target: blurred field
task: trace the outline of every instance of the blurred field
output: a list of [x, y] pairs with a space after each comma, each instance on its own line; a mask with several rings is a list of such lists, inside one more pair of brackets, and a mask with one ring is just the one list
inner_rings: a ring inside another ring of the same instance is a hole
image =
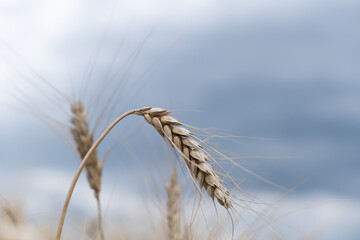
[[[80, 154], [71, 131], [73, 114], [70, 106], [79, 100], [84, 103], [89, 131], [88, 139], [95, 140], [112, 120], [130, 109], [149, 106], [173, 110], [172, 116], [186, 124], [202, 128], [199, 138], [207, 141], [229, 159], [221, 155], [215, 157], [220, 166], [213, 164], [237, 203], [231, 215], [216, 202], [215, 206], [204, 189], [202, 198], [194, 186], [185, 162], [147, 122], [135, 115], [123, 120], [101, 144], [97, 150], [100, 173], [100, 195], [105, 239], [229, 239], [234, 229], [234, 239], [360, 239], [360, 192], [356, 185], [360, 181], [359, 144], [360, 59], [357, 54], [360, 48], [360, 33], [357, 29], [360, 14], [358, 1], [294, 1], [290, 2], [216, 1], [87, 1], [50, 3], [38, 0], [29, 3], [18, 1], [0, 1], [0, 190], [1, 202], [0, 239], [53, 239], [67, 190], [86, 150]], [[98, 239], [98, 214], [94, 184], [90, 188], [84, 171], [76, 187], [65, 222], [63, 239]], [[176, 168], [181, 195], [171, 198], [166, 187]], [[169, 218], [170, 209], [177, 217]], [[177, 204], [169, 208], [170, 199]]]

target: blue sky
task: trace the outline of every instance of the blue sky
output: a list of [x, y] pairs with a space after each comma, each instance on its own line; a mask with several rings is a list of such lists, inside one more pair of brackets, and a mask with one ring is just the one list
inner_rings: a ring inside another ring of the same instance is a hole
[[[0, 103], [1, 108], [0, 163], [5, 172], [0, 175], [13, 178], [17, 171], [23, 172], [29, 181], [27, 192], [30, 203], [41, 199], [55, 199], [64, 192], [63, 179], [69, 179], [78, 161], [63, 161], [64, 157], [77, 159], [42, 122], [23, 111], [14, 110], [13, 106], [24, 107], [6, 92], [18, 94], [18, 89], [26, 93], [35, 109], [46, 112], [53, 117], [64, 115], [48, 100], [52, 98], [61, 106], [67, 107], [56, 94], [40, 94], [49, 89], [36, 76], [29, 65], [68, 96], [81, 95], [79, 89], [95, 50], [100, 46], [93, 69], [91, 84], [85, 96], [91, 99], [104, 77], [119, 44], [124, 40], [119, 58], [112, 67], [112, 74], [122, 67], [121, 63], [147, 38], [139, 56], [131, 66], [131, 73], [121, 91], [125, 96], [109, 119], [130, 108], [149, 105], [178, 110], [177, 118], [192, 125], [209, 128], [220, 128], [229, 133], [246, 137], [238, 144], [230, 143], [229, 150], [238, 154], [261, 157], [244, 161], [245, 165], [255, 172], [278, 184], [288, 187], [299, 185], [284, 204], [290, 210], [303, 208], [303, 203], [318, 202], [320, 207], [313, 206], [314, 221], [307, 224], [306, 216], [292, 217], [289, 221], [307, 234], [319, 230], [319, 239], [357, 239], [360, 235], [356, 227], [360, 222], [359, 190], [356, 186], [360, 183], [359, 169], [360, 109], [357, 104], [360, 100], [360, 32], [357, 27], [360, 20], [360, 5], [358, 1], [272, 1], [271, 5], [266, 1], [171, 1], [142, 1], [120, 2], [106, 1], [100, 5], [94, 1], [50, 3], [38, 0], [30, 4], [19, 1], [2, 1], [0, 11]], [[244, 175], [246, 189], [267, 195], [276, 189], [250, 176]], [[53, 176], [52, 182], [59, 188], [46, 186], [27, 169]], [[12, 185], [0, 184], [0, 192], [5, 195], [11, 194]], [[30, 79], [40, 90], [35, 89], [28, 83]], [[117, 165], [108, 160], [109, 170]], [[29, 204], [35, 213], [37, 204]], [[333, 222], [325, 222], [331, 216], [335, 216]], [[330, 229], [327, 233], [321, 232], [321, 228]], [[241, 170], [233, 174], [244, 176]], [[17, 69], [28, 78], [24, 80]], [[38, 193], [36, 198], [29, 188]], [[155, 144], [151, 141], [140, 146]], [[111, 86], [104, 92], [111, 93]], [[87, 191], [84, 183], [81, 191]], [[161, 144], [154, 147], [162, 150]], [[54, 189], [46, 194], [45, 189]], [[332, 226], [342, 226], [341, 230]]]

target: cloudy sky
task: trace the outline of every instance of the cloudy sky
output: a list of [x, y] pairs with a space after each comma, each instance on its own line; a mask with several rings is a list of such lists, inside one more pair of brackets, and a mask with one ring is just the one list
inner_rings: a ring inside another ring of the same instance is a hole
[[[83, 96], [89, 103], [99, 92], [103, 93], [96, 109], [107, 103], [107, 99], [120, 79], [122, 84], [113, 101], [121, 103], [104, 117], [110, 120], [129, 108], [151, 105], [178, 110], [176, 117], [192, 125], [216, 129], [239, 136], [247, 136], [236, 142], [227, 143], [228, 150], [242, 156], [252, 156], [240, 162], [253, 171], [279, 185], [295, 189], [281, 204], [285, 211], [298, 211], [287, 220], [298, 231], [282, 230], [285, 236], [314, 236], [318, 239], [359, 239], [360, 231], [356, 229], [360, 222], [360, 162], [360, 109], [358, 104], [360, 100], [360, 5], [358, 1], [327, 1], [321, 0], [269, 1], [140, 1], [62, 1], [57, 3], [45, 1], [19, 1], [1, 0], [0, 5], [0, 131], [0, 194], [10, 198], [23, 190], [31, 215], [49, 214], [40, 211], [40, 201], [46, 201], [50, 207], [59, 207], [78, 161], [75, 155], [39, 118], [30, 113], [28, 109], [67, 122], [62, 110], [69, 103], [40, 78], [39, 74], [70, 99]], [[240, 171], [233, 171], [235, 175], [245, 178], [244, 188], [264, 196], [275, 194], [276, 188]], [[141, 149], [155, 158], [162, 155], [146, 148], [153, 148], [163, 151], [163, 145], [147, 140], [133, 151]], [[120, 130], [130, 135], [138, 128], [148, 128], [134, 118]], [[116, 164], [109, 159], [107, 166], [110, 173], [116, 165], [131, 169], [133, 165], [126, 162]], [[66, 127], [51, 123], [61, 136], [68, 137]], [[89, 209], [94, 205], [83, 206], [80, 192], [73, 205]], [[115, 178], [110, 178], [103, 188], [110, 194]], [[139, 194], [123, 186], [134, 203]], [[78, 191], [89, 194], [85, 180]], [[120, 211], [132, 213], [129, 209], [113, 204]]]

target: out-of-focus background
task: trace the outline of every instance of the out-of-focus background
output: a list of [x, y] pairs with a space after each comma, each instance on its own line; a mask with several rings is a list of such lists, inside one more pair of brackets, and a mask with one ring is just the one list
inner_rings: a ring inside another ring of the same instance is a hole
[[[24, 205], [31, 221], [56, 220], [67, 188], [79, 162], [74, 153], [37, 117], [28, 110], [44, 113], [51, 118], [66, 120], [60, 108], [67, 109], [67, 102], [56, 94], [50, 85], [45, 83], [39, 75], [71, 99], [84, 95], [88, 102], [96, 98], [110, 71], [112, 82], [122, 79], [120, 106], [103, 118], [110, 120], [128, 109], [144, 106], [154, 106], [178, 110], [176, 117], [189, 124], [206, 128], [216, 128], [232, 135], [247, 136], [226, 144], [228, 150], [245, 158], [240, 163], [262, 177], [289, 189], [295, 189], [278, 202], [277, 208], [285, 215], [282, 233], [287, 240], [307, 236], [317, 239], [360, 239], [360, 150], [360, 2], [355, 0], [235, 1], [198, 0], [188, 1], [67, 1], [53, 2], [37, 0], [31, 1], [1, 0], [0, 7], [0, 194], [10, 200], [17, 199]], [[167, 156], [159, 137], [157, 146], [148, 127], [134, 117], [118, 129], [129, 136], [134, 133], [139, 137], [141, 131], [149, 131], [150, 136], [137, 146], [136, 141], [119, 145], [106, 162], [105, 174], [112, 176], [104, 182], [104, 195], [111, 199], [110, 210], [122, 212], [123, 216], [141, 215], [140, 203], [141, 195], [127, 179], [136, 174], [134, 165], [125, 159], [124, 151], [141, 152], [151, 158]], [[233, 169], [232, 174], [245, 181], [242, 185], [246, 190], [265, 199], [274, 199], [282, 193], [278, 188]], [[89, 200], [92, 195], [83, 176], [70, 211], [87, 213], [94, 209], [95, 203]], [[67, 135], [68, 128], [49, 122], [61, 134]], [[107, 87], [102, 93], [111, 97], [112, 87]], [[128, 169], [120, 177], [116, 169]], [[126, 133], [126, 125], [134, 128]], [[106, 104], [106, 96], [99, 104]], [[143, 162], [145, 167], [151, 163]]]

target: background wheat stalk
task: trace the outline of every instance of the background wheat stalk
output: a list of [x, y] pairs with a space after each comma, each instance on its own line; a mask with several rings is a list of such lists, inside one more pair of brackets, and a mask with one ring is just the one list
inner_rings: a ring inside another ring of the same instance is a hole
[[[89, 130], [89, 126], [87, 120], [87, 114], [81, 101], [77, 101], [71, 105], [71, 110], [73, 114], [71, 121], [72, 125], [71, 132], [74, 140], [76, 141], [77, 151], [82, 160], [93, 144], [93, 137]], [[98, 227], [99, 231], [100, 239], [104, 239], [101, 208], [100, 199], [101, 184], [102, 170], [103, 162], [99, 160], [97, 154], [96, 149], [90, 156], [85, 166], [87, 174], [87, 178], [90, 186], [94, 191], [95, 197], [97, 202], [98, 210]]]
[[166, 189], [168, 197], [167, 205], [167, 209], [168, 231], [168, 240], [180, 240], [181, 233], [180, 232], [180, 220], [179, 199], [181, 191], [180, 185], [178, 184], [177, 173], [176, 169], [174, 169], [171, 176], [170, 182], [166, 183]]

